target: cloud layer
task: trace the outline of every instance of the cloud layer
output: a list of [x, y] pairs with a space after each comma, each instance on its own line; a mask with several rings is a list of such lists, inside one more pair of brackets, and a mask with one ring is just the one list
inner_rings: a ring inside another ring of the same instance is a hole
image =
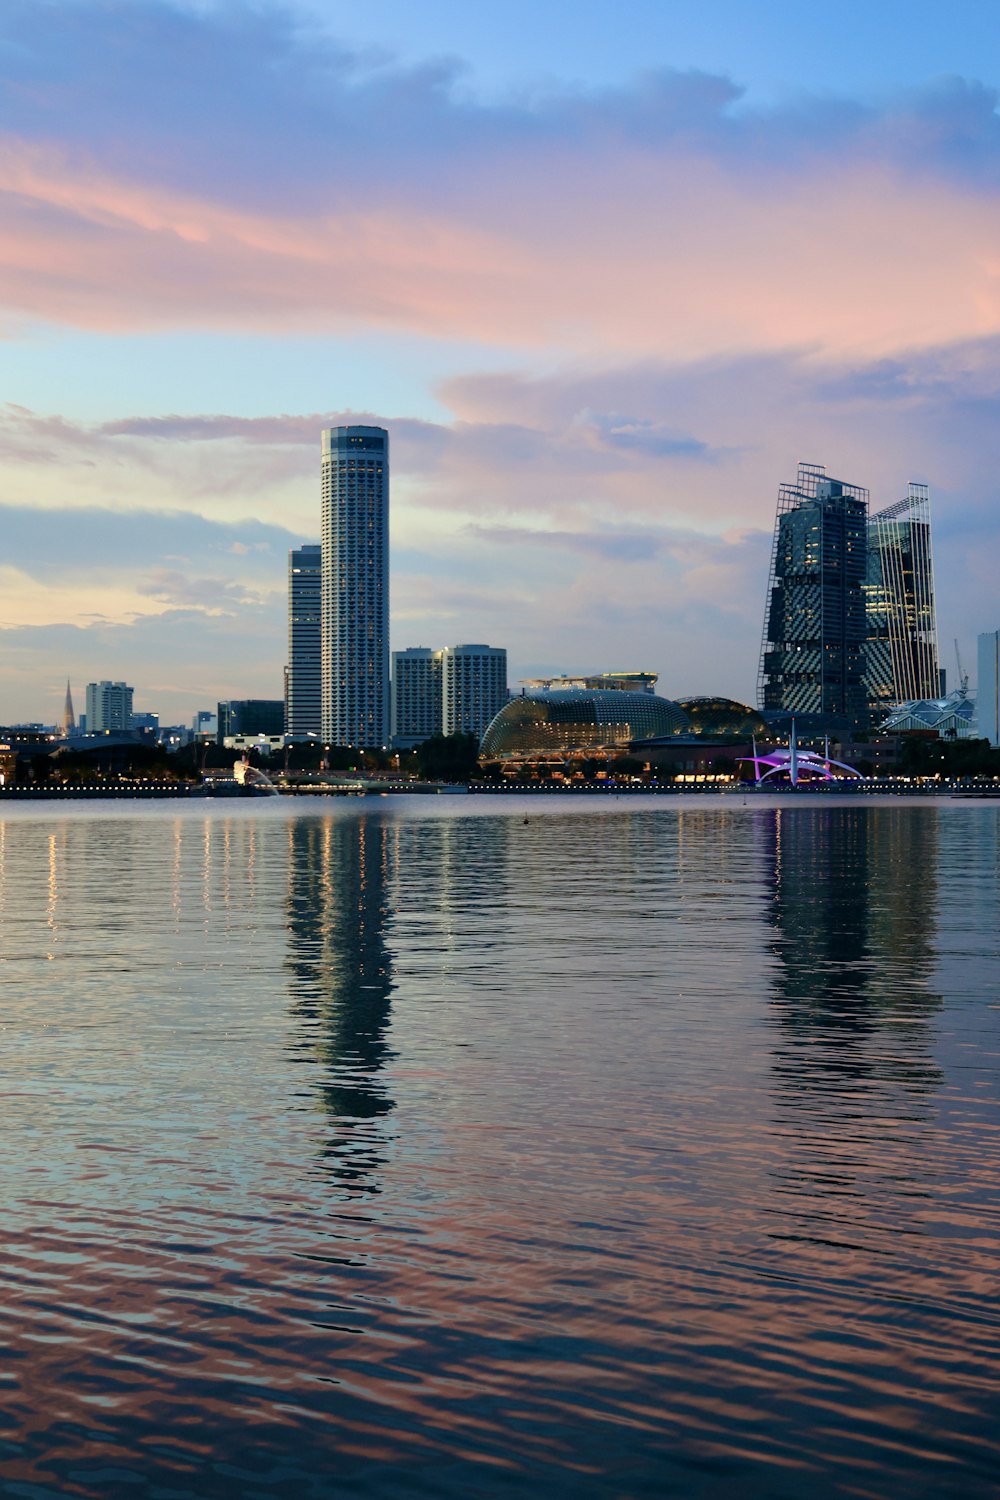
[[1000, 131], [992, 89], [947, 78], [878, 107], [823, 99], [752, 111], [731, 79], [656, 69], [615, 90], [559, 89], [494, 105], [471, 101], [454, 64], [405, 69], [348, 54], [287, 7], [223, 5], [192, 9], [160, 0], [15, 0], [4, 9], [6, 103], [0, 113], [0, 299], [12, 327], [23, 317], [103, 330], [205, 328], [313, 333], [371, 328], [581, 352], [673, 356], [791, 345], [872, 352], [983, 335], [1000, 329]]

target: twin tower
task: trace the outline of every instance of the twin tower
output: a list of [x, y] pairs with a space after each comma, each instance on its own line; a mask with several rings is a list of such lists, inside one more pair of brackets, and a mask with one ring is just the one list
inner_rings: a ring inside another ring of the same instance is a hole
[[383, 746], [389, 743], [389, 434], [381, 427], [343, 426], [322, 431], [321, 544], [294, 549], [289, 556], [289, 652], [285, 718], [291, 734], [319, 733], [327, 743], [348, 746]]
[[878, 719], [896, 702], [942, 698], [944, 686], [938, 655], [929, 495], [925, 485], [911, 484], [904, 500], [870, 516], [868, 490], [829, 477], [821, 465], [801, 464], [796, 482], [780, 487], [772, 553], [758, 682], [758, 705], [765, 711], [822, 716], [856, 729]]

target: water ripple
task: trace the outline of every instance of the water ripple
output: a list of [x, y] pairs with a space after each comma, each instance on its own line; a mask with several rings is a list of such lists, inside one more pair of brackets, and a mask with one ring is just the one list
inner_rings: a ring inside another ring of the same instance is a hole
[[986, 1500], [1000, 1471], [1000, 1320], [995, 1297], [1000, 1201], [997, 812], [989, 806], [676, 799], [531, 800], [528, 824], [515, 800], [454, 798], [365, 804], [12, 808], [0, 822], [0, 1179], [6, 1211], [0, 1273], [0, 1488], [13, 1496], [248, 1497], [638, 1497]]

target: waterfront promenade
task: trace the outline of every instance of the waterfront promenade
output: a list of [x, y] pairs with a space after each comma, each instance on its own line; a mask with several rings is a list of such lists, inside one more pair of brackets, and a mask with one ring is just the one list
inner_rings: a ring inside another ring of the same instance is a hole
[[[478, 782], [467, 785], [360, 778], [341, 779], [329, 782], [285, 783], [276, 779], [273, 789], [278, 795], [297, 798], [460, 795], [499, 797], [519, 796], [620, 798], [624, 796], [795, 797], [1000, 797], [1000, 781], [981, 779], [943, 781], [935, 778], [890, 778], [884, 777], [790, 786], [775, 782], [759, 788], [753, 782], [726, 782], [697, 778], [642, 783], [606, 781], [576, 782]], [[0, 787], [0, 806], [7, 801], [75, 801], [171, 799], [258, 799], [269, 794], [227, 782], [208, 783], [121, 781], [86, 783], [26, 783]]]

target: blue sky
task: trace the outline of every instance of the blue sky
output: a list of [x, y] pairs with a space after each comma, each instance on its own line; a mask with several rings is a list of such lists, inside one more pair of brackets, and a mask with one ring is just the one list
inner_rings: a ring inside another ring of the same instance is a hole
[[434, 56], [460, 59], [471, 90], [500, 99], [510, 90], [554, 79], [586, 87], [616, 83], [655, 63], [731, 76], [745, 89], [748, 102], [774, 103], [799, 94], [880, 95], [949, 73], [970, 77], [996, 77], [1000, 71], [1000, 38], [992, 7], [983, 0], [958, 0], [954, 3], [904, 3], [900, 0], [841, 0], [837, 5], [810, 5], [798, 0], [684, 0], [621, 0], [615, 4], [565, 0], [458, 5], [449, 0], [424, 0], [418, 7], [401, 0], [370, 0], [363, 8], [340, 3], [312, 4], [309, 11], [329, 33], [356, 46], [381, 50], [415, 66]]
[[317, 535], [319, 427], [351, 418], [384, 422], [392, 431], [394, 646], [486, 639], [509, 647], [512, 675], [633, 665], [660, 670], [662, 691], [753, 695], [773, 497], [802, 458], [871, 490], [873, 507], [893, 503], [912, 479], [932, 485], [942, 639], [960, 636], [971, 661], [975, 631], [995, 627], [1000, 389], [1000, 19], [989, 5], [590, 4], [195, 3], [191, 0], [8, 0], [0, 16], [0, 494], [0, 721], [55, 718], [66, 678], [127, 677], [141, 706], [180, 720], [218, 696], [281, 693], [286, 547]]

